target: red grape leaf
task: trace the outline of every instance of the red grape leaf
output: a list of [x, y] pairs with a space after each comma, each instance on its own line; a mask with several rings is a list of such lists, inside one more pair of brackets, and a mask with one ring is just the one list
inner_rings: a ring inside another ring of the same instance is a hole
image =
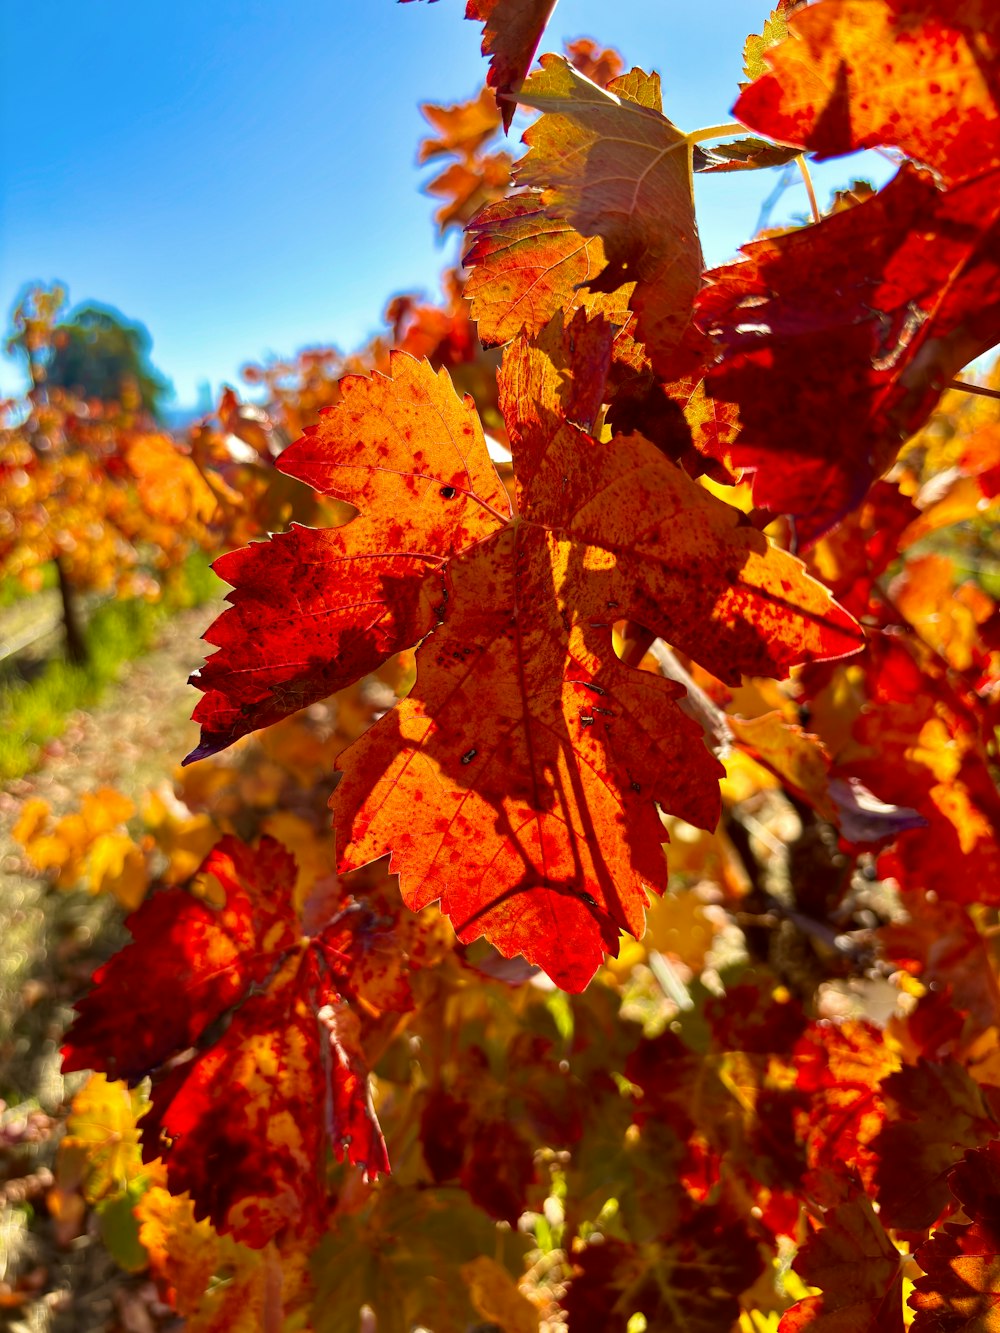
[[778, 1333], [842, 1333], [846, 1330], [877, 1330], [881, 1333], [903, 1333], [902, 1289], [903, 1285], [902, 1256], [888, 1236], [868, 1200], [863, 1197], [832, 1210], [825, 1219], [825, 1225], [811, 1235], [796, 1256], [793, 1267], [808, 1285], [821, 1288], [822, 1294], [799, 1301], [782, 1316]]
[[225, 555], [213, 565], [219, 576], [234, 584], [230, 609], [217, 619], [204, 637], [220, 649], [191, 680], [206, 694], [193, 715], [202, 727], [202, 741], [186, 762], [218, 752], [239, 737], [323, 698], [376, 669], [394, 653], [417, 642], [435, 623], [435, 610], [421, 575], [438, 567], [447, 556], [487, 535], [510, 516], [509, 501], [487, 453], [483, 432], [471, 399], [459, 400], [444, 369], [436, 375], [425, 364], [396, 351], [391, 358], [392, 381], [381, 375], [345, 377], [340, 383], [341, 403], [280, 456], [279, 469], [326, 495], [356, 505], [362, 515], [338, 528], [319, 530], [300, 527]]
[[[1000, 339], [1000, 194], [995, 175], [943, 194], [928, 175], [906, 167], [875, 197], [815, 225], [744, 247], [745, 259], [709, 272], [709, 286], [698, 299], [698, 320], [723, 353], [705, 381], [711, 396], [739, 407], [740, 425], [735, 441], [723, 447], [722, 462], [752, 471], [755, 503], [796, 517], [800, 539], [812, 541], [859, 503], [873, 480], [890, 466], [902, 441], [924, 422], [946, 383], [963, 365]], [[853, 255], [850, 271], [845, 271], [844, 254]]]
[[[419, 650], [412, 694], [342, 756], [345, 774], [334, 796], [338, 826], [354, 840], [343, 851], [345, 867], [394, 851], [406, 904], [419, 908], [440, 897], [465, 943], [484, 934], [508, 957], [520, 952], [570, 989], [584, 986], [623, 928], [641, 934], [647, 893], [665, 882], [657, 801], [694, 823], [711, 828], [718, 815], [718, 764], [700, 742], [699, 729], [675, 707], [681, 686], [622, 665], [612, 647], [612, 623], [626, 617], [665, 637], [728, 682], [748, 674], [784, 674], [793, 662], [854, 652], [861, 638], [857, 627], [795, 561], [686, 476], [640, 435], [600, 443], [564, 419], [556, 405], [583, 419], [602, 397], [580, 369], [600, 364], [600, 339], [576, 320], [561, 341], [550, 332], [544, 349], [517, 344], [507, 352], [500, 393], [517, 475], [519, 516], [505, 524], [500, 480], [479, 475], [486, 453], [458, 397], [440, 398], [445, 382], [424, 363], [395, 357], [396, 379], [348, 380], [344, 401], [292, 452], [295, 475], [359, 505], [361, 533], [389, 529], [392, 552], [431, 549], [436, 558], [417, 563], [396, 604], [413, 604], [431, 587], [440, 623]], [[234, 638], [227, 660], [242, 678], [244, 654], [267, 650], [285, 661], [303, 612], [312, 624], [312, 609], [285, 598], [279, 632], [243, 646]], [[418, 462], [397, 465], [389, 480], [356, 463], [359, 434], [376, 458], [415, 449]], [[383, 431], [409, 404], [432, 399], [436, 409], [423, 434]], [[458, 419], [476, 438], [467, 476], [456, 464], [451, 429], [441, 445], [441, 424]], [[304, 696], [329, 684], [325, 656], [301, 679]], [[461, 543], [466, 547], [441, 569], [444, 553]], [[329, 599], [347, 604], [333, 578]], [[358, 416], [358, 400], [366, 402], [371, 418]]]
[[[854, 726], [854, 744], [840, 756], [838, 769], [877, 789], [880, 798], [916, 809], [926, 826], [900, 834], [895, 847], [880, 860], [880, 872], [897, 879], [904, 888], [933, 890], [948, 900], [996, 905], [1000, 900], [1000, 801], [983, 741], [959, 694], [914, 657], [903, 642], [885, 635], [873, 639], [867, 666], [870, 706], [862, 711]], [[964, 868], [959, 876], [954, 870], [959, 863]]]
[[787, 40], [762, 52], [764, 65], [771, 67], [741, 94], [733, 113], [748, 126], [775, 139], [807, 148], [822, 158], [880, 145], [895, 145], [952, 183], [1000, 167], [1000, 11], [992, 0], [820, 0], [789, 17]]
[[866, 1187], [874, 1177], [877, 1161], [871, 1146], [884, 1124], [885, 1108], [881, 1085], [899, 1066], [899, 1057], [885, 1041], [881, 1030], [868, 1022], [850, 1021], [839, 1024], [815, 1023], [797, 1045], [793, 1056], [797, 1070], [796, 1087], [809, 1097], [799, 1136], [804, 1140], [809, 1167], [817, 1178], [817, 1193], [823, 1184], [822, 1176], [832, 1171], [838, 1178], [846, 1174], [859, 1178]]
[[[438, 898], [465, 942], [484, 933], [506, 957], [521, 952], [569, 989], [581, 989], [622, 928], [641, 933], [647, 891], [662, 881], [661, 832], [651, 797], [701, 827], [715, 825], [718, 767], [705, 750], [692, 747], [696, 728], [675, 709], [676, 686], [618, 663], [611, 645], [612, 621], [635, 619], [703, 659], [715, 674], [734, 679], [735, 662], [757, 658], [770, 671], [793, 645], [780, 646], [786, 616], [790, 637], [850, 650], [850, 628], [798, 581], [798, 570], [638, 436], [601, 445], [548, 410], [561, 379], [544, 353], [520, 343], [509, 349], [501, 379], [501, 396], [518, 478], [519, 520], [451, 562], [446, 619], [419, 652], [417, 685], [396, 711], [343, 754], [345, 775], [333, 799], [338, 825], [354, 838], [344, 852], [344, 865], [355, 865], [392, 846], [406, 903], [417, 909]], [[707, 619], [715, 627], [710, 645], [702, 632]]]
[[949, 1184], [970, 1222], [964, 1223], [948, 1222], [920, 1247], [915, 1256], [925, 1275], [917, 1278], [908, 1303], [916, 1313], [911, 1327], [914, 1333], [995, 1333], [1000, 1305], [1000, 1140], [995, 1140], [984, 1147], [969, 1151], [949, 1175]]
[[202, 870], [222, 891], [221, 907], [176, 888], [152, 896], [128, 922], [134, 941], [95, 974], [95, 988], [82, 1001], [64, 1053], [64, 1070], [96, 1068], [133, 1084], [153, 1073], [152, 1109], [143, 1123], [144, 1157], [164, 1156], [172, 1191], [191, 1191], [197, 1214], [256, 1248], [299, 1219], [319, 1222], [324, 1198], [323, 1179], [328, 1144], [372, 1173], [389, 1171], [384, 1142], [371, 1104], [353, 1004], [368, 1013], [410, 1007], [409, 988], [400, 984], [399, 963], [387, 969], [385, 900], [352, 897], [350, 879], [333, 891], [327, 885], [299, 911], [295, 905], [296, 864], [284, 847], [267, 837], [253, 849], [228, 836], [212, 851]]

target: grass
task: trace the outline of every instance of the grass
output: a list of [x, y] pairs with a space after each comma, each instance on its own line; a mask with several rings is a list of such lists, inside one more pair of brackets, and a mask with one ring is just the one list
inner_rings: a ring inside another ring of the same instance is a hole
[[7, 608], [34, 595], [35, 591], [51, 589], [56, 587], [58, 583], [55, 564], [50, 561], [41, 568], [41, 584], [39, 589], [31, 589], [26, 587], [18, 580], [14, 578], [7, 578], [0, 581], [0, 610]]
[[141, 599], [105, 603], [94, 612], [85, 631], [90, 660], [80, 665], [52, 659], [32, 680], [0, 679], [0, 780], [8, 781], [24, 775], [37, 765], [43, 745], [60, 735], [71, 712], [97, 703], [107, 686], [116, 680], [123, 664], [150, 651], [162, 620], [174, 612], [203, 603], [218, 595], [224, 585], [211, 571], [204, 556], [197, 552], [171, 574], [159, 601], [151, 603]]

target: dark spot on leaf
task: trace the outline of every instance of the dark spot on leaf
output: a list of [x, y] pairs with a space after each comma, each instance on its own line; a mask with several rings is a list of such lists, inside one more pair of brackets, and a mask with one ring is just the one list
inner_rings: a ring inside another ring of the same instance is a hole
[[455, 497], [457, 493], [456, 488], [449, 486], [445, 486], [440, 489], [440, 495], [444, 498], [449, 500]]
[[583, 687], [598, 695], [604, 695], [606, 691], [598, 685], [592, 682], [581, 682]]
[[462, 757], [460, 762], [464, 765], [468, 764], [477, 756], [477, 750], [474, 748], [470, 748]]

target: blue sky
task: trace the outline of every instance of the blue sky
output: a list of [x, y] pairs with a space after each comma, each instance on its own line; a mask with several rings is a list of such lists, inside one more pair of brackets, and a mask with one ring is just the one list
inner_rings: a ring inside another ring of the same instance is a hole
[[[463, 21], [463, 0], [402, 4], [389, 0], [60, 0], [21, 4], [0, 2], [0, 300], [5, 326], [19, 290], [28, 280], [65, 281], [73, 303], [98, 299], [147, 324], [154, 341], [153, 361], [174, 382], [178, 404], [194, 404], [200, 383], [236, 382], [243, 362], [323, 342], [353, 348], [377, 329], [388, 297], [401, 290], [436, 292], [439, 272], [457, 249], [457, 237], [438, 243], [431, 220], [435, 203], [418, 191], [433, 172], [415, 165], [416, 144], [425, 130], [418, 103], [461, 101], [483, 81], [479, 25]], [[677, 5], [658, 0], [560, 0], [541, 49], [560, 49], [564, 39], [586, 34], [621, 50], [627, 62], [662, 73], [666, 113], [685, 130], [727, 121], [740, 77], [744, 36], [764, 23], [769, 0], [714, 0], [708, 5]], [[708, 262], [724, 261], [752, 232], [762, 202], [776, 182], [772, 172], [701, 180], [698, 221]], [[819, 172], [820, 195], [874, 165], [835, 162]], [[806, 212], [805, 192], [798, 183], [783, 196], [774, 218]], [[12, 392], [22, 383], [15, 363], [0, 360], [0, 389]], [[890, 169], [876, 159], [873, 172], [883, 181]]]

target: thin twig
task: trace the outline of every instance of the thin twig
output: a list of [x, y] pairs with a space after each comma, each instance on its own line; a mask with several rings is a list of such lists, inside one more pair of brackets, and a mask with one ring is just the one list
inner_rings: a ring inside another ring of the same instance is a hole
[[1000, 399], [1000, 390], [990, 388], [954, 379], [950, 379], [947, 383], [945, 387], [962, 391], [971, 394], [996, 399]]

